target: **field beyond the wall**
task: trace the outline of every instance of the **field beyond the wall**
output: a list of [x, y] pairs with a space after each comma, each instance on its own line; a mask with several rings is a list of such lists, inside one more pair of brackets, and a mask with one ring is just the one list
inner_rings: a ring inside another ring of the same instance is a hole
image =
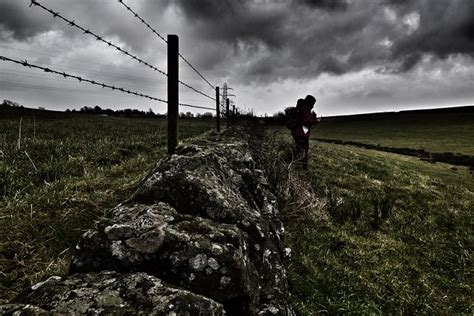
[[392, 112], [323, 118], [322, 123], [314, 127], [312, 138], [357, 142], [367, 144], [399, 148], [421, 149], [433, 153], [448, 153], [474, 156], [474, 105], [468, 107], [428, 110]]
[[[129, 197], [137, 183], [166, 152], [166, 133], [167, 127], [165, 119], [116, 117], [35, 110], [17, 107], [0, 106], [0, 228], [0, 303], [5, 302], [29, 286], [52, 275], [66, 274], [73, 248], [84, 231], [92, 227], [94, 222], [103, 212]], [[196, 137], [214, 128], [214, 120], [187, 119], [180, 121], [180, 140]]]
[[[288, 244], [293, 250], [289, 273], [295, 307], [303, 316], [321, 313], [396, 314], [471, 314], [473, 309], [472, 293], [474, 284], [472, 254], [474, 247], [474, 176], [472, 167], [423, 160], [416, 157], [346, 145], [323, 142], [311, 139], [309, 171], [294, 169], [294, 185], [307, 187], [314, 197], [302, 196], [310, 204], [302, 211], [289, 206], [285, 211], [285, 224], [288, 231]], [[396, 147], [423, 148], [430, 151], [474, 154], [474, 118], [472, 110], [448, 111], [383, 115], [369, 115], [328, 119], [312, 131], [315, 138], [350, 141]], [[282, 128], [276, 132], [280, 135], [290, 134]], [[288, 135], [285, 142], [292, 147], [292, 140]]]

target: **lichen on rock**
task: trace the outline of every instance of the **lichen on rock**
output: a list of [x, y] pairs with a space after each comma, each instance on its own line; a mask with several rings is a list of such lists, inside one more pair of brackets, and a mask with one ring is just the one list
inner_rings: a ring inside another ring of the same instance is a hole
[[118, 314], [122, 315], [129, 314], [164, 314], [169, 315], [198, 314], [204, 311], [210, 315], [224, 315], [223, 305], [210, 299], [179, 288], [173, 287], [163, 282], [157, 278], [144, 273], [124, 274], [104, 271], [100, 273], [77, 274], [64, 278], [55, 278], [45, 283], [28, 293], [16, 299], [16, 303], [0, 307], [0, 314], [12, 314], [16, 313], [20, 315], [35, 314], [94, 314], [103, 315]]

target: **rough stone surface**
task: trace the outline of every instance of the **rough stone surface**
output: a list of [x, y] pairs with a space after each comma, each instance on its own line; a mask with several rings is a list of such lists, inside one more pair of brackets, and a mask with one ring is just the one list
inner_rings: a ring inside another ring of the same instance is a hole
[[[246, 312], [255, 302], [258, 275], [255, 268], [249, 259], [246, 234], [233, 225], [216, 223], [210, 220], [178, 213], [164, 202], [150, 205], [133, 204], [129, 206], [121, 205], [112, 210], [109, 218], [101, 220], [97, 225], [97, 229], [86, 232], [79, 243], [70, 268], [70, 273], [89, 272], [96, 272], [108, 269], [123, 272], [133, 272], [140, 271], [159, 277], [168, 282], [225, 303], [239, 304]], [[223, 277], [228, 277], [230, 281], [225, 284], [220, 283]], [[218, 248], [220, 253], [215, 252]]]
[[[257, 167], [243, 132], [238, 131], [177, 148], [176, 154], [159, 161], [153, 170], [144, 178], [131, 198], [109, 211], [105, 217], [98, 222], [95, 228], [85, 233], [78, 244], [70, 268], [70, 277], [63, 280], [52, 279], [46, 282], [55, 291], [62, 289], [84, 288], [86, 278], [91, 290], [102, 291], [103, 285], [108, 280], [101, 271], [113, 270], [133, 278], [137, 275], [143, 279], [162, 280], [168, 284], [191, 291], [196, 303], [196, 309], [183, 311], [193, 314], [197, 311], [208, 314], [208, 306], [214, 315], [223, 312], [221, 305], [228, 315], [294, 315], [288, 300], [289, 296], [284, 264], [285, 254], [289, 253], [282, 243], [284, 229], [279, 219], [275, 196], [271, 193], [264, 174]], [[47, 311], [54, 310], [56, 297], [45, 297], [42, 304], [36, 304], [34, 299], [45, 285], [41, 284], [18, 303], [29, 303]], [[105, 297], [112, 311], [126, 301], [132, 312], [136, 306], [121, 296], [122, 291], [109, 289]], [[171, 299], [162, 290], [160, 297], [149, 296], [146, 312], [155, 312], [162, 302]], [[93, 294], [89, 299], [94, 300], [102, 296]], [[123, 290], [130, 283], [120, 283]], [[184, 300], [172, 304], [177, 308]], [[192, 305], [183, 302], [183, 309]], [[66, 308], [65, 302], [61, 301], [61, 308]], [[97, 307], [89, 300], [90, 308]], [[19, 305], [14, 308], [31, 308]], [[72, 284], [69, 288], [63, 284]]]
[[32, 291], [17, 298], [17, 304], [6, 305], [0, 308], [0, 313], [14, 315], [20, 311], [22, 315], [47, 313], [56, 314], [97, 314], [101, 315], [110, 314], [154, 314], [177, 315], [196, 315], [200, 314], [213, 315], [224, 315], [224, 310], [222, 305], [210, 299], [179, 288], [171, 287], [157, 278], [144, 273], [124, 274], [104, 271], [100, 273], [82, 274], [76, 274], [63, 279], [58, 277], [49, 279], [33, 287]]

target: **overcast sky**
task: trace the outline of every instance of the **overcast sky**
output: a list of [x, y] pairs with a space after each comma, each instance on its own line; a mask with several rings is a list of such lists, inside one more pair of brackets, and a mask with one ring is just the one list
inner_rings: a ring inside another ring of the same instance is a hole
[[[178, 34], [180, 38], [180, 52], [215, 85], [229, 84], [236, 95], [235, 102], [242, 108], [253, 108], [256, 114], [274, 113], [294, 104], [298, 98], [312, 93], [317, 99], [316, 110], [321, 116], [407, 109], [467, 105], [474, 104], [474, 0], [123, 0], [161, 34]], [[26, 59], [30, 62], [166, 99], [166, 78], [61, 21], [38, 7], [29, 7], [30, 0], [0, 0], [0, 55], [20, 59]], [[51, 109], [77, 108], [98, 105], [102, 107], [151, 109], [161, 113], [167, 111], [164, 104], [97, 88], [53, 75], [0, 61], [0, 98], [13, 100], [30, 107], [42, 106]], [[116, 0], [37, 0], [41, 4], [54, 10], [166, 72], [166, 45], [135, 18]], [[211, 95], [215, 92], [187, 66], [181, 62], [179, 79]], [[213, 107], [213, 101], [180, 86], [181, 102]]]

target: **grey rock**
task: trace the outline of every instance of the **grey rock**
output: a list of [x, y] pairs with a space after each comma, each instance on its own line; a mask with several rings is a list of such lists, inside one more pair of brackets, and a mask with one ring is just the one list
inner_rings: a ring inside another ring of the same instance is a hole
[[[120, 205], [109, 212], [110, 217], [99, 221], [96, 229], [85, 233], [79, 243], [70, 267], [70, 274], [77, 273], [99, 272], [105, 270], [115, 270], [123, 273], [144, 272], [162, 279], [167, 282], [190, 290], [226, 304], [233, 304], [233, 308], [242, 313], [255, 310], [258, 294], [257, 288], [258, 274], [249, 257], [248, 250], [243, 249], [247, 236], [234, 225], [216, 223], [210, 220], [192, 216], [179, 214], [165, 202], [151, 205], [134, 204], [130, 205]], [[220, 278], [225, 275], [233, 276], [232, 281], [222, 285]], [[221, 265], [226, 267], [225, 274], [217, 271]], [[216, 247], [221, 251], [221, 255], [214, 255]]]
[[19, 316], [42, 315], [46, 315], [51, 314], [45, 310], [36, 306], [29, 304], [13, 304], [15, 303], [11, 304], [0, 305], [0, 315], [10, 316], [11, 315]]
[[222, 305], [210, 299], [182, 289], [169, 286], [158, 278], [143, 273], [125, 274], [104, 271], [100, 273], [78, 274], [63, 278], [50, 279], [29, 292], [24, 294], [16, 299], [16, 304], [0, 307], [0, 313], [5, 314], [12, 314], [21, 311], [20, 315], [53, 314], [95, 314], [99, 315], [118, 314], [122, 315], [129, 314], [204, 315], [224, 315], [224, 310]]

